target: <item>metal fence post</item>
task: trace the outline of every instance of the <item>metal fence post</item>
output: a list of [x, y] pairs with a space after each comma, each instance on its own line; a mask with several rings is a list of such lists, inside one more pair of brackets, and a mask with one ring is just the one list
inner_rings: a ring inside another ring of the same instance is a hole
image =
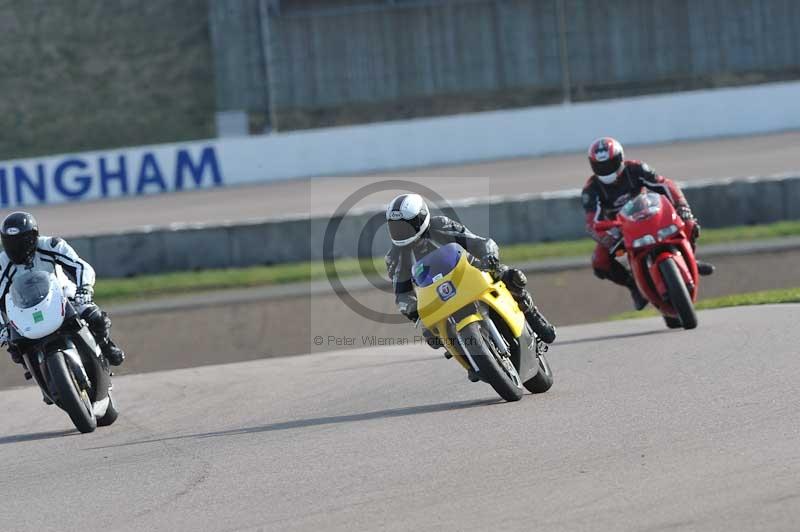
[[571, 102], [571, 83], [568, 42], [567, 35], [567, 26], [565, 8], [565, 0], [555, 0], [558, 20], [559, 46], [559, 52], [562, 74], [562, 80], [563, 102], [566, 104]]
[[280, 4], [274, 0], [260, 0], [258, 5], [259, 19], [259, 24], [261, 35], [261, 42], [263, 50], [263, 56], [265, 64], [267, 99], [267, 107], [266, 112], [267, 122], [266, 127], [270, 132], [279, 129], [275, 109], [275, 97], [273, 83], [275, 76], [274, 60], [272, 51], [271, 36], [271, 17], [273, 12], [280, 9]]

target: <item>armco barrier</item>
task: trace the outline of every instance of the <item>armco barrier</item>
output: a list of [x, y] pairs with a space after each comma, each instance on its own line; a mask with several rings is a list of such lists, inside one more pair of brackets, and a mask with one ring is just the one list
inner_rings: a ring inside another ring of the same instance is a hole
[[[70, 239], [77, 251], [94, 265], [100, 276], [121, 277], [162, 272], [235, 267], [319, 260], [323, 258], [324, 236], [330, 221], [328, 217], [278, 219], [237, 225], [194, 226], [175, 229], [144, 230], [127, 233]], [[515, 198], [495, 198], [457, 201], [452, 204], [458, 218], [478, 234], [490, 235], [500, 244], [553, 241], [585, 237], [584, 219], [578, 190], [562, 192], [538, 194]], [[687, 185], [683, 190], [705, 228], [772, 222], [800, 218], [800, 175], [737, 180], [718, 180]], [[389, 248], [389, 241], [381, 221], [382, 213], [366, 212], [342, 217], [333, 244], [334, 256], [341, 257], [377, 255]]]

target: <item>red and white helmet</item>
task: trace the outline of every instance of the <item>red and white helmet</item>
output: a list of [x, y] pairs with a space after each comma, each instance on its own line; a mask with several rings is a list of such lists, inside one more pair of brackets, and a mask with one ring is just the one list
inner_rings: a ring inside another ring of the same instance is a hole
[[624, 155], [623, 147], [617, 140], [610, 137], [603, 137], [594, 141], [591, 145], [589, 149], [588, 155], [591, 167], [594, 173], [603, 184], [612, 184], [618, 177], [623, 167]]

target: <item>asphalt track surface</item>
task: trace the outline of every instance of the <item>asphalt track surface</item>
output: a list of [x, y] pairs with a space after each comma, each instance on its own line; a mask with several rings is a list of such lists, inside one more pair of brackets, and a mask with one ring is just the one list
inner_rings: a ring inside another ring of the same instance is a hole
[[[347, 196], [364, 186], [380, 180], [401, 179], [423, 184], [449, 200], [471, 197], [514, 195], [581, 188], [589, 175], [585, 152], [571, 154], [399, 171], [376, 175], [356, 177], [345, 176], [287, 181], [257, 186], [245, 186], [205, 191], [192, 191], [133, 199], [52, 206], [32, 209], [45, 232], [57, 232], [65, 236], [103, 234], [147, 226], [163, 227], [176, 223], [215, 223], [236, 222], [290, 215], [331, 215]], [[714, 178], [737, 178], [800, 171], [800, 131], [777, 134], [643, 146], [629, 146], [626, 152], [628, 157], [644, 160], [664, 175], [683, 182]], [[401, 189], [387, 189], [369, 196], [359, 205], [373, 207], [387, 202]]]
[[705, 530], [799, 530], [800, 524], [800, 407], [797, 332], [800, 304], [700, 312], [700, 329], [668, 332], [658, 318], [565, 328], [550, 355], [556, 381], [552, 391], [511, 404], [499, 402], [488, 385], [468, 382], [461, 368], [425, 347], [409, 346], [353, 350], [124, 377], [116, 380], [117, 396], [123, 412], [117, 424], [90, 435], [75, 435], [65, 414], [41, 404], [36, 388], [0, 391], [0, 501], [0, 530], [214, 530], [432, 530], [475, 531], [498, 530]]

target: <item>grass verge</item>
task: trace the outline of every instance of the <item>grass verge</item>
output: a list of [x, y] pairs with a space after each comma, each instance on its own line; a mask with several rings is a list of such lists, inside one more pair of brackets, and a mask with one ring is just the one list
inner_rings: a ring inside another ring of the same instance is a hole
[[[745, 293], [707, 299], [698, 301], [694, 307], [698, 310], [703, 310], [727, 307], [771, 304], [792, 303], [800, 303], [800, 287], [793, 288]], [[630, 319], [649, 317], [654, 317], [661, 314], [651, 308], [642, 312], [632, 311], [619, 314], [611, 317], [611, 321]]]
[[[325, 275], [323, 262], [296, 263], [233, 269], [210, 270], [149, 275], [122, 279], [102, 279], [97, 282], [96, 299], [103, 303], [158, 297], [201, 291], [254, 287], [322, 279]], [[579, 240], [503, 246], [501, 256], [504, 262], [511, 264], [547, 259], [588, 256], [596, 244], [588, 238]], [[800, 236], [800, 220], [763, 225], [704, 230], [701, 240], [703, 244], [712, 244], [793, 236]], [[385, 270], [382, 256], [371, 259], [341, 259], [336, 261], [336, 269], [341, 277], [355, 276], [360, 271], [374, 271], [383, 274]]]

